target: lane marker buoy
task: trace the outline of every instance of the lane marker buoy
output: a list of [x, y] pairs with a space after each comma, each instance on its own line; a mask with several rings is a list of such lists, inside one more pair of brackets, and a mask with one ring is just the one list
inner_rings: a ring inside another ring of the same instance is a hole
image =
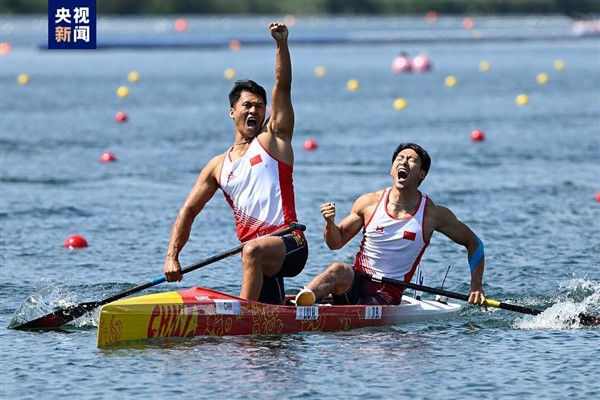
[[80, 235], [75, 234], [70, 236], [64, 241], [63, 246], [68, 248], [71, 249], [79, 248], [83, 248], [88, 246], [88, 243], [85, 238]]

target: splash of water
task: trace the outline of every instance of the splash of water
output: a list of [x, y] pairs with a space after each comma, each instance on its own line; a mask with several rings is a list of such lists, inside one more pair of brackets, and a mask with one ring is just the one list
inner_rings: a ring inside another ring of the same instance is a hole
[[27, 322], [49, 314], [58, 309], [67, 307], [76, 304], [77, 296], [74, 292], [65, 293], [60, 287], [56, 285], [48, 278], [42, 278], [36, 285], [33, 292], [28, 296], [14, 313], [10, 322], [9, 327], [17, 326]]
[[554, 329], [558, 330], [571, 329], [578, 329], [587, 327], [581, 323], [580, 314], [595, 316], [600, 316], [600, 282], [599, 282], [579, 278], [570, 280], [562, 284], [561, 287], [565, 292], [557, 296], [555, 304], [537, 316], [528, 316], [522, 319], [519, 319], [514, 322], [514, 327], [518, 329]]

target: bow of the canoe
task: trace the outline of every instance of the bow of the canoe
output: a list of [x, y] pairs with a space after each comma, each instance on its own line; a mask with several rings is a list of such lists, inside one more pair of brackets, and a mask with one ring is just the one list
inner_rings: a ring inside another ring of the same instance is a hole
[[100, 312], [97, 347], [102, 347], [121, 342], [158, 338], [177, 337], [190, 337], [204, 335], [224, 335], [231, 330], [231, 319], [227, 317], [239, 316], [240, 305], [243, 300], [215, 291], [199, 287], [185, 290], [147, 295], [120, 300], [103, 306]]
[[98, 348], [122, 342], [174, 337], [214, 336], [260, 334], [281, 334], [303, 332], [320, 332], [342, 330], [365, 327], [400, 324], [447, 318], [457, 315], [461, 308], [459, 304], [445, 304], [434, 301], [422, 301], [406, 298], [401, 306], [339, 306], [323, 305], [308, 307], [298, 307], [287, 305], [272, 305], [246, 300], [220, 292], [200, 287], [190, 289], [135, 297], [114, 302], [103, 306], [100, 315], [98, 331]]

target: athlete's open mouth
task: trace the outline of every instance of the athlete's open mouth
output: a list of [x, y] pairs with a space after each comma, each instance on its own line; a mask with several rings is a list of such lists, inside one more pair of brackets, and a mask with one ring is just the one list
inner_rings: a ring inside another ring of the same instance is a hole
[[408, 171], [403, 169], [402, 169], [398, 171], [398, 178], [401, 179], [406, 179], [408, 176]]
[[247, 125], [250, 127], [256, 127], [257, 125], [257, 120], [253, 117], [249, 117], [247, 120]]

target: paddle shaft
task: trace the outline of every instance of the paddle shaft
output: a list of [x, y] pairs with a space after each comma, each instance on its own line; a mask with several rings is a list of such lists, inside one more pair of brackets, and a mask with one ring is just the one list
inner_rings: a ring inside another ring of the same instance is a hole
[[[462, 294], [429, 287], [380, 276], [364, 275], [376, 282], [381, 282], [413, 289], [438, 295], [465, 301], [468, 301], [469, 296]], [[544, 311], [501, 302], [496, 300], [486, 299], [482, 306], [497, 308], [532, 315], [539, 315]], [[580, 323], [584, 325], [591, 326], [600, 325], [600, 317], [598, 317], [580, 313], [577, 317]]]
[[[468, 301], [469, 296], [462, 294], [443, 290], [420, 285], [380, 276], [369, 276], [373, 281], [387, 283], [408, 288], [439, 295], [464, 301]], [[498, 308], [533, 315], [539, 315], [542, 311], [538, 310], [505, 303], [496, 300], [486, 299], [483, 306]]]
[[[167, 281], [164, 275], [160, 275], [148, 282], [136, 286], [103, 299], [93, 302], [83, 303], [58, 310], [46, 315], [20, 325], [10, 327], [16, 329], [33, 329], [56, 328], [82, 316], [88, 312], [98, 307], [112, 302]], [[182, 268], [181, 273], [185, 274], [238, 253], [242, 251], [247, 241], [238, 246], [227, 251], [223, 252], [201, 261]], [[262, 237], [285, 235], [297, 230], [304, 231], [307, 227], [293, 221], [290, 226], [277, 231]]]

